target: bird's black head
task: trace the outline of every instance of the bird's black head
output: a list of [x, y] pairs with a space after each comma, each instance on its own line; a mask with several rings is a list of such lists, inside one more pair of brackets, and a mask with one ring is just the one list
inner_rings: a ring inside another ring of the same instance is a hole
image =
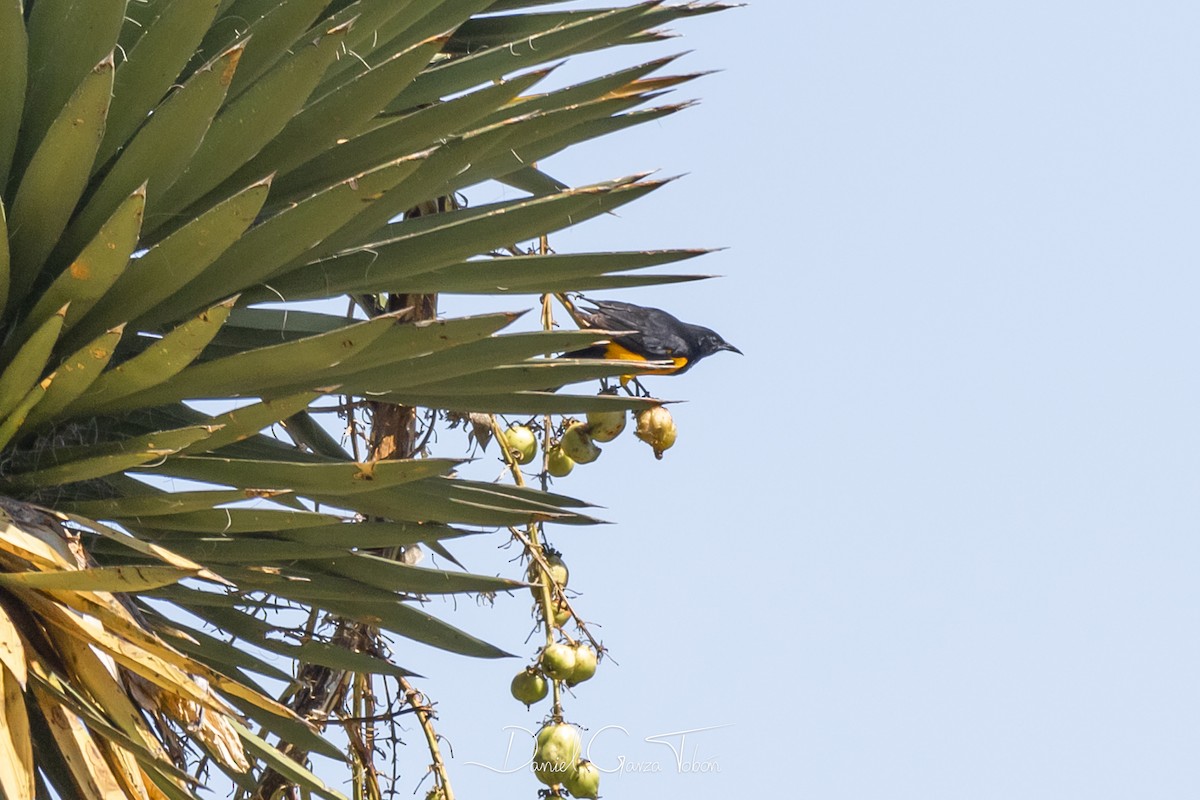
[[731, 351], [739, 354], [743, 354], [738, 348], [727, 342], [713, 330], [695, 325], [694, 329], [697, 351], [696, 358], [702, 358], [721, 351]]

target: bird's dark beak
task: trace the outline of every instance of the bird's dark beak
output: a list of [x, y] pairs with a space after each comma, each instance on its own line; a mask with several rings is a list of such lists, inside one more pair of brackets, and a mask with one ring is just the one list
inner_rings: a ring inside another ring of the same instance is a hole
[[720, 347], [721, 350], [726, 350], [734, 352], [740, 355], [745, 355], [738, 348], [727, 342], [723, 342]]

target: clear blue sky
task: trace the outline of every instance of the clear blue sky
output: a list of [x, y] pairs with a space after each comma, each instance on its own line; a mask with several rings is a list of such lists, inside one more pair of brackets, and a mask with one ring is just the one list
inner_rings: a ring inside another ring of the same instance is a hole
[[[611, 527], [557, 531], [584, 614], [597, 621], [616, 658], [568, 704], [568, 716], [599, 735], [593, 758], [662, 771], [604, 777], [606, 798], [781, 796], [826, 800], [1195, 797], [1200, 795], [1200, 580], [1200, 378], [1196, 367], [1200, 183], [1200, 6], [1193, 2], [762, 2], [687, 23], [664, 51], [694, 50], [680, 68], [724, 71], [681, 89], [701, 107], [546, 162], [546, 170], [578, 184], [650, 169], [689, 176], [648, 199], [552, 241], [560, 251], [675, 246], [729, 247], [688, 266], [727, 276], [717, 281], [615, 294], [715, 327], [748, 355], [719, 355], [685, 376], [652, 384], [659, 394], [690, 401], [676, 409], [681, 441], [660, 463], [628, 437], [558, 487], [603, 505]], [[506, 696], [517, 662], [467, 662], [401, 643], [400, 663], [434, 677], [420, 684], [438, 701], [459, 796], [534, 798], [537, 785], [527, 772], [498, 777], [469, 761], [504, 767], [510, 724], [535, 729], [539, 720]], [[450, 614], [461, 625], [517, 652], [529, 652], [526, 596]], [[684, 755], [720, 772], [679, 774], [672, 750], [645, 737], [721, 725], [688, 738]], [[507, 568], [499, 536], [462, 553], [480, 572]], [[613, 68], [665, 52], [643, 47], [604, 56]], [[424, 762], [414, 727], [402, 758], [414, 779]], [[508, 766], [521, 764], [531, 746], [519, 733]], [[475, 307], [447, 298], [447, 311]]]

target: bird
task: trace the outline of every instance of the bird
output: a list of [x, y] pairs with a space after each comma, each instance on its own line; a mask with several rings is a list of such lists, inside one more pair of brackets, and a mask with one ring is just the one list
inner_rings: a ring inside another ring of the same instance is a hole
[[639, 361], [671, 361], [673, 366], [646, 370], [642, 374], [678, 375], [686, 372], [702, 359], [721, 351], [742, 352], [710, 328], [683, 322], [666, 311], [624, 302], [587, 299], [596, 308], [592, 310], [576, 309], [577, 320], [582, 327], [608, 331], [628, 331], [612, 337], [610, 341], [567, 353], [562, 357]]

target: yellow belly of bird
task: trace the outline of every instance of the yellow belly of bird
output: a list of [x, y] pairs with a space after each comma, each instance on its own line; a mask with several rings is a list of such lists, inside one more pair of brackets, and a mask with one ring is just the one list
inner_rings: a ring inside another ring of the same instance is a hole
[[[610, 343], [606, 346], [604, 358], [612, 360], [621, 360], [645, 362], [651, 360], [617, 343]], [[674, 357], [654, 360], [670, 360], [674, 366], [643, 371], [637, 374], [657, 374], [662, 375], [671, 374], [683, 368], [687, 363], [687, 359], [683, 357]], [[634, 374], [620, 376], [622, 384], [626, 384], [636, 376]]]

